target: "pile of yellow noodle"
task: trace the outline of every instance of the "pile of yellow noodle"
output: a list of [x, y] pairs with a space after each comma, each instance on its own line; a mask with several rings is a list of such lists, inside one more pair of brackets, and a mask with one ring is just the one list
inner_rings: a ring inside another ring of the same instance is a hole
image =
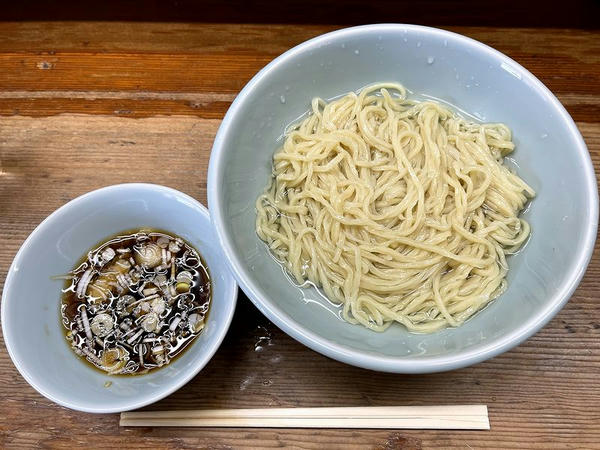
[[283, 147], [274, 155], [273, 180], [257, 201], [257, 233], [300, 285], [309, 281], [322, 288], [331, 301], [343, 305], [344, 319], [381, 332], [395, 321], [416, 332], [431, 332], [447, 326], [458, 326], [505, 290], [508, 269], [505, 256], [519, 249], [530, 233], [530, 226], [517, 216], [535, 192], [503, 164], [503, 157], [514, 149], [510, 131], [504, 124], [480, 124], [467, 121], [439, 103], [407, 101], [405, 89], [399, 84], [384, 83], [373, 85], [329, 103], [317, 98], [312, 101], [312, 114], [287, 133]]

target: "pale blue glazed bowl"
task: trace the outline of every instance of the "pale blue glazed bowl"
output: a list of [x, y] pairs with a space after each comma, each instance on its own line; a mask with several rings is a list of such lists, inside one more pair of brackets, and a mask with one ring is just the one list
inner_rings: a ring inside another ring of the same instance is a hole
[[[75, 199], [60, 208], [43, 221], [25, 241], [9, 269], [2, 296], [2, 330], [6, 347], [16, 367], [28, 383], [47, 398], [66, 407], [88, 412], [104, 413], [124, 411], [141, 407], [163, 398], [188, 382], [206, 365], [221, 343], [230, 325], [236, 305], [237, 286], [228, 268], [213, 231], [208, 212], [198, 201], [174, 189], [150, 184], [122, 184], [96, 190]], [[61, 289], [65, 281], [53, 280], [52, 276], [66, 274], [92, 246], [118, 232], [143, 227], [158, 228], [180, 236], [195, 247], [206, 261], [211, 277], [213, 292], [211, 306], [204, 330], [180, 356], [167, 366], [140, 376], [110, 376], [90, 366], [74, 354], [66, 341], [60, 318]]]
[[[583, 276], [594, 247], [598, 217], [598, 197], [595, 177], [588, 151], [574, 122], [552, 93], [526, 69], [496, 50], [464, 36], [437, 29], [411, 25], [387, 24], [344, 29], [312, 39], [286, 52], [261, 70], [243, 89], [230, 108], [216, 136], [209, 165], [208, 196], [212, 220], [231, 269], [245, 293], [267, 317], [287, 333], [309, 347], [328, 356], [353, 365], [376, 370], [405, 373], [419, 373], [452, 370], [482, 361], [516, 346], [544, 326], [568, 300]], [[308, 110], [312, 97], [332, 98], [377, 81], [399, 81], [412, 91], [442, 99], [486, 121], [506, 123], [513, 131], [517, 149], [512, 156], [520, 174], [538, 193], [525, 215], [534, 230], [529, 243], [519, 254], [509, 259], [508, 291], [458, 329], [448, 329], [428, 335], [413, 334], [396, 325], [381, 334], [339, 320], [339, 310], [327, 302], [316, 290], [303, 290], [292, 285], [255, 233], [255, 201], [270, 177], [272, 158], [285, 127]]]

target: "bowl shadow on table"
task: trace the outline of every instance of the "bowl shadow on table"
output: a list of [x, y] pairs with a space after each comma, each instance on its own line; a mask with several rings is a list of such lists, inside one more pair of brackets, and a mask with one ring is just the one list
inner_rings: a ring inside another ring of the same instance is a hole
[[[218, 351], [209, 363], [192, 381], [172, 395], [147, 408], [153, 410], [174, 409], [291, 407], [418, 405], [450, 404], [486, 402], [486, 398], [480, 387], [485, 379], [482, 365], [455, 371], [435, 374], [409, 375], [376, 372], [351, 366], [331, 359], [313, 351], [288, 336], [264, 317], [240, 290], [237, 309], [229, 332]], [[448, 385], [453, 385], [455, 389], [449, 390]]]

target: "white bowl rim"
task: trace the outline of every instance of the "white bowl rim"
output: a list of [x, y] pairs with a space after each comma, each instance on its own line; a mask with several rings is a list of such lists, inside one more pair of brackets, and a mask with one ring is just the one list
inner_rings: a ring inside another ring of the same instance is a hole
[[[572, 295], [583, 276], [593, 253], [598, 225], [598, 196], [596, 180], [590, 155], [585, 143], [573, 120], [563, 106], [547, 87], [530, 72], [514, 60], [489, 46], [466, 36], [441, 29], [417, 25], [385, 23], [345, 28], [321, 35], [301, 43], [277, 57], [257, 73], [246, 85], [235, 99], [225, 116], [215, 138], [209, 163], [207, 188], [209, 209], [216, 232], [231, 269], [241, 288], [262, 313], [290, 336], [319, 353], [354, 366], [380, 371], [399, 373], [428, 373], [452, 370], [475, 364], [498, 355], [518, 345], [538, 331], [559, 311]], [[583, 166], [585, 189], [588, 195], [588, 213], [583, 238], [583, 249], [570, 269], [567, 280], [553, 296], [548, 305], [515, 331], [482, 345], [477, 349], [465, 351], [453, 356], [442, 355], [427, 357], [391, 357], [375, 355], [365, 351], [350, 349], [337, 343], [333, 343], [304, 327], [267, 299], [261, 299], [253, 281], [244, 274], [243, 267], [235, 258], [232, 240], [223, 232], [225, 219], [218, 205], [219, 180], [217, 176], [221, 171], [224, 157], [224, 142], [230, 129], [232, 120], [245, 100], [260, 81], [288, 60], [310, 48], [316, 48], [334, 37], [355, 37], [364, 33], [379, 33], [398, 30], [412, 31], [442, 37], [485, 52], [495, 60], [499, 60], [519, 70], [523, 79], [529, 82], [531, 87], [544, 97], [562, 119], [576, 144], [575, 150]]]
[[12, 347], [12, 337], [11, 324], [6, 320], [10, 306], [8, 300], [11, 296], [12, 280], [13, 269], [17, 266], [22, 258], [22, 254], [28, 246], [31, 239], [36, 235], [43, 232], [53, 220], [78, 206], [92, 197], [100, 196], [113, 191], [128, 189], [144, 189], [151, 192], [172, 194], [199, 208], [205, 220], [212, 224], [208, 209], [194, 198], [178, 190], [164, 186], [146, 183], [124, 183], [104, 187], [85, 193], [61, 206], [47, 217], [33, 230], [20, 247], [8, 271], [3, 290], [1, 318], [4, 342], [13, 363], [25, 380], [40, 394], [57, 404], [75, 410], [92, 413], [115, 413], [140, 408], [161, 400], [186, 384], [201, 371], [214, 355], [220, 346], [231, 324], [236, 307], [238, 290], [234, 277], [229, 273], [225, 273], [226, 281], [233, 293], [233, 297], [229, 305], [225, 325], [219, 329], [216, 344], [211, 350], [196, 359], [194, 368], [180, 377], [178, 381], [166, 390], [141, 400], [133, 401], [124, 408], [112, 408], [90, 407], [58, 397], [51, 392], [38, 385], [34, 375], [30, 374], [21, 364]]

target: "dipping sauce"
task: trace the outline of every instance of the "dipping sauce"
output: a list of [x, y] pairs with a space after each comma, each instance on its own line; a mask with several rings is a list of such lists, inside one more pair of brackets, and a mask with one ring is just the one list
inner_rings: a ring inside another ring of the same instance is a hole
[[211, 299], [211, 284], [208, 269], [198, 252], [181, 238], [159, 231], [141, 229], [122, 233], [105, 241], [87, 254], [72, 272], [62, 295], [61, 312], [62, 322], [66, 330], [66, 338], [74, 352], [94, 366], [111, 375], [120, 374], [137, 375], [167, 365], [186, 348], [203, 330]]

